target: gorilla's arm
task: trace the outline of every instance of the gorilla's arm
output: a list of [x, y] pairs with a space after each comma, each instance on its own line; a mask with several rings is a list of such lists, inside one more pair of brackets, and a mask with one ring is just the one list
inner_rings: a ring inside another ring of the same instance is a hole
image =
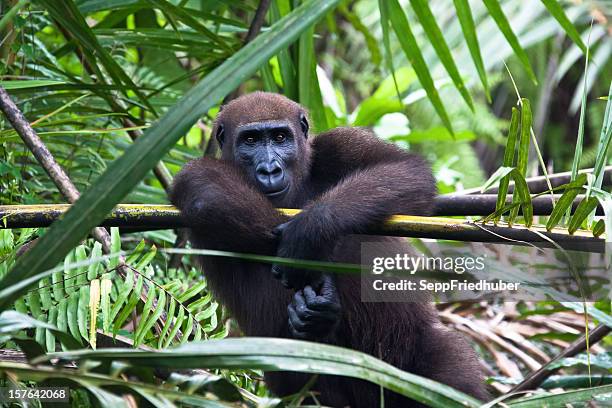
[[249, 185], [237, 168], [230, 163], [206, 157], [191, 161], [176, 176], [170, 196], [171, 202], [180, 209], [182, 214], [200, 243], [204, 243], [209, 248], [272, 255], [276, 252], [276, 238], [273, 232], [273, 228], [288, 218], [278, 212], [262, 194]]
[[[313, 142], [312, 180], [315, 185], [319, 185], [325, 192], [305, 207], [301, 213], [277, 229], [282, 238], [277, 252], [278, 256], [302, 259], [325, 259], [329, 257], [338, 238], [344, 235], [365, 232], [370, 227], [381, 223], [393, 214], [427, 215], [431, 213], [434, 197], [436, 193], [435, 181], [429, 167], [424, 159], [378, 139], [368, 130], [356, 128], [339, 128], [320, 135]], [[303, 271], [298, 272], [276, 265], [272, 271], [287, 286], [299, 289], [309, 284], [315, 286], [319, 285], [320, 274]]]

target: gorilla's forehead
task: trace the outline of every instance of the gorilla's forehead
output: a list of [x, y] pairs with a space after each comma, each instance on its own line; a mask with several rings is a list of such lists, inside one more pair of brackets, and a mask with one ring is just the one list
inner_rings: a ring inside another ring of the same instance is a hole
[[240, 97], [226, 105], [219, 114], [219, 118], [224, 122], [229, 122], [235, 127], [243, 126], [248, 124], [265, 121], [290, 120], [298, 120], [301, 112], [305, 112], [300, 105], [281, 95], [262, 92], [254, 92]]

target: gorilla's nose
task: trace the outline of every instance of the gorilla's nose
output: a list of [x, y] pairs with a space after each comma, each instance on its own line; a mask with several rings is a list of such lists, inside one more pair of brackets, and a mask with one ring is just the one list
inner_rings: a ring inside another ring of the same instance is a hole
[[265, 193], [271, 193], [279, 191], [285, 188], [283, 184], [284, 180], [283, 170], [278, 161], [274, 161], [270, 162], [259, 163], [256, 168], [256, 180], [259, 182]]

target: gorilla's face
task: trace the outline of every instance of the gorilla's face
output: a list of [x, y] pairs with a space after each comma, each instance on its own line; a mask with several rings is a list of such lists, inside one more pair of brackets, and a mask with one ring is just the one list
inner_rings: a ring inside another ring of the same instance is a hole
[[291, 200], [292, 190], [299, 190], [304, 174], [307, 170], [309, 161], [309, 147], [306, 142], [309, 126], [305, 112], [299, 104], [278, 95], [262, 93], [256, 93], [241, 97], [227, 105], [218, 116], [215, 126], [216, 130], [215, 135], [222, 148], [222, 158], [233, 161], [238, 164], [251, 183], [276, 204], [286, 203]]

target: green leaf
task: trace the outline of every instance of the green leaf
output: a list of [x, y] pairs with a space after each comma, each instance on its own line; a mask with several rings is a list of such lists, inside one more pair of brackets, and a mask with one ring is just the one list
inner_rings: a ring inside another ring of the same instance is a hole
[[[403, 108], [403, 104], [401, 99], [400, 90], [393, 61], [393, 55], [391, 50], [389, 29], [390, 23], [389, 16], [388, 3], [384, 0], [378, 0], [380, 16], [380, 20], [382, 28], [384, 51], [384, 55], [385, 63], [389, 72], [391, 73], [391, 77], [398, 101]], [[375, 99], [378, 96], [374, 95]]]
[[309, 113], [312, 117], [315, 132], [320, 132], [329, 129], [326, 115], [316, 70], [316, 58], [314, 50], [314, 27], [310, 27], [299, 37], [298, 70], [298, 81], [299, 101], [308, 108]]
[[524, 177], [517, 169], [514, 169], [511, 174], [515, 183], [515, 191], [516, 197], [518, 197], [521, 204], [522, 212], [524, 220], [527, 227], [531, 227], [533, 220], [533, 208], [531, 198], [529, 191], [528, 186]]
[[57, 328], [51, 324], [37, 320], [27, 315], [19, 313], [15, 311], [5, 311], [0, 314], [0, 334], [7, 334], [15, 332], [21, 332], [26, 329], [37, 328], [50, 331], [52, 333], [69, 349], [75, 349], [80, 348], [78, 342], [73, 337]]
[[611, 80], [610, 85], [608, 98], [604, 115], [604, 119], [600, 135], [593, 175], [594, 173], [596, 180], [594, 187], [601, 188], [605, 171], [604, 168], [609, 156], [609, 149], [612, 139], [612, 82]]
[[486, 72], [481, 54], [472, 13], [470, 8], [468, 0], [453, 0], [458, 19], [460, 23], [464, 36], [466, 42], [485, 92], [488, 102], [491, 103], [491, 97]]
[[95, 35], [78, 9], [72, 0], [57, 1], [53, 0], [38, 0], [54, 19], [76, 39], [83, 50], [85, 55], [91, 55], [92, 59], [98, 58], [116, 85], [123, 85], [134, 92], [138, 97], [142, 103], [146, 105], [153, 113], [155, 110], [126, 72], [121, 67], [118, 63], [99, 43]]
[[[20, 9], [24, 7], [28, 2], [28, 0], [19, 0], [16, 4], [7, 11], [4, 9], [4, 14], [0, 20], [0, 31], [3, 31], [7, 24], [12, 21]], [[6, 3], [3, 8], [10, 7], [10, 3]]]
[[[53, 225], [33, 248], [18, 259], [13, 267], [0, 282], [0, 288], [6, 287], [54, 266], [95, 226], [103, 219], [106, 215], [147, 173], [194, 123], [215, 104], [271, 58], [275, 54], [289, 45], [305, 30], [316, 22], [337, 4], [340, 0], [313, 0], [303, 4], [256, 38], [211, 72], [187, 93], [153, 126], [146, 131], [119, 159], [115, 160], [59, 221]], [[21, 292], [17, 291], [11, 295], [0, 299], [0, 310], [11, 306]], [[46, 5], [55, 2], [45, 0]]]
[[110, 305], [111, 301], [111, 295], [112, 281], [105, 275], [101, 280], [101, 287], [100, 306], [103, 322], [102, 330], [106, 333], [110, 332], [111, 322], [110, 315], [111, 309]]
[[147, 293], [147, 298], [143, 308], [142, 312], [139, 319], [139, 323], [134, 334], [135, 343], [133, 344], [136, 346], [140, 345], [140, 342], [146, 333], [145, 330], [147, 323], [148, 318], [151, 312], [152, 307], [156, 298], [157, 291], [155, 286], [150, 286]]
[[78, 300], [77, 315], [77, 320], [79, 332], [81, 334], [82, 338], [89, 341], [88, 325], [89, 299], [89, 286], [84, 286], [79, 288]]
[[126, 305], [116, 319], [113, 320], [113, 333], [116, 334], [122, 326], [125, 321], [135, 308], [140, 300], [140, 294], [142, 290], [143, 284], [143, 277], [139, 273], [135, 288], [131, 291], [130, 297]]
[[583, 186], [586, 182], [587, 176], [585, 173], [581, 173], [574, 181], [568, 183], [565, 191], [553, 209], [545, 228], [549, 231], [557, 225], [566, 212], [571, 206], [574, 200], [580, 192]]
[[387, 4], [388, 17], [403, 50], [415, 71], [423, 88], [426, 92], [433, 106], [444, 124], [452, 134], [454, 134], [451, 123], [429, 71], [410, 26], [407, 18], [398, 0], [382, 1]]
[[[120, 349], [110, 350], [63, 352], [53, 356], [69, 360], [92, 360], [106, 362], [121, 360], [136, 366], [153, 367], [169, 367], [174, 369], [197, 368], [248, 368], [269, 371], [295, 371], [299, 372], [342, 375], [369, 381], [428, 405], [440, 407], [478, 407], [482, 404], [473, 398], [457, 390], [429, 379], [405, 372], [370, 355], [349, 349], [324, 344], [295, 340], [267, 338], [233, 338], [190, 343], [172, 350], [154, 351], [128, 350]], [[40, 356], [35, 362], [48, 360], [51, 356]]]
[[134, 284], [134, 271], [130, 268], [125, 268], [127, 272], [126, 271], [126, 275], [125, 282], [119, 287], [117, 298], [112, 307], [109, 318], [109, 321], [114, 321], [121, 308], [128, 297], [132, 291]]
[[606, 385], [604, 386], [594, 387], [585, 389], [554, 394], [535, 395], [531, 397], [525, 398], [515, 402], [506, 402], [504, 403], [514, 408], [530, 408], [553, 407], [562, 407], [570, 404], [574, 405], [580, 402], [592, 401], [596, 396], [610, 394], [612, 393], [612, 385]]
[[591, 212], [596, 209], [599, 201], [596, 197], [591, 197], [587, 199], [583, 199], [577, 207], [575, 212], [571, 218], [568, 226], [568, 230], [571, 235], [578, 229], [579, 229], [583, 221], [587, 219]]
[[581, 48], [583, 52], [587, 53], [587, 48], [581, 38], [579, 33], [575, 27], [568, 18], [565, 13], [558, 0], [542, 0], [542, 2], [551, 14], [559, 23], [562, 27], [567, 35], [571, 38], [574, 43]]
[[[500, 167], [493, 173], [487, 181], [483, 184], [481, 188], [481, 192], [483, 192], [498, 182], [500, 182], [505, 177], [507, 176], [516, 169], [513, 167]], [[503, 202], [505, 203], [505, 199]]]
[[110, 258], [108, 263], [109, 265], [109, 269], [113, 269], [117, 267], [119, 258], [118, 254], [121, 250], [121, 241], [119, 232], [119, 228], [115, 227], [110, 227], [111, 243], [111, 254], [117, 254]]
[[[175, 338], [185, 319], [185, 310], [183, 307], [179, 307], [179, 312], [176, 318], [173, 323], [174, 325], [163, 345], [163, 348], [167, 348], [171, 343], [174, 338]], [[186, 318], [191, 319], [191, 316]]]
[[593, 234], [595, 237], [599, 237], [601, 235], [605, 232], [605, 221], [602, 219], [600, 219], [595, 225], [593, 228]]
[[[510, 125], [504, 153], [503, 166], [507, 168], [514, 166], [515, 150], [516, 142], [519, 136], [519, 111], [513, 106]], [[501, 178], [499, 186], [496, 206], [496, 211], [499, 210], [505, 206], [507, 192], [508, 192], [510, 177], [509, 176]], [[486, 190], [484, 187], [482, 191]], [[495, 219], [498, 221], [499, 217]]]
[[410, 0], [410, 2], [419, 20], [419, 21], [436, 52], [441, 62], [445, 68], [459, 92], [472, 111], [474, 111], [474, 105], [470, 94], [466, 87], [464, 82], [451, 54], [450, 50], [431, 10], [426, 0]]
[[508, 42], [529, 76], [533, 82], [537, 84], [537, 79], [529, 61], [529, 59], [525, 51], [521, 46], [508, 21], [504, 13], [498, 0], [483, 0], [483, 1], [491, 16]]
[[162, 348], [164, 343], [165, 336], [168, 334], [172, 326], [172, 320], [174, 317], [175, 309], [176, 311], [177, 302], [175, 298], [171, 296], [167, 315], [167, 319], [162, 329], [162, 331], [158, 337], [157, 348]]
[[[522, 107], [521, 112], [520, 135], [518, 150], [518, 154], [516, 170], [524, 180], [526, 178], [528, 161], [532, 121], [532, 114], [529, 100], [525, 98], [521, 98], [521, 105]], [[511, 222], [515, 218], [518, 212], [518, 208], [515, 208], [511, 213], [510, 218]], [[516, 197], [517, 192], [515, 189], [514, 196]]]

